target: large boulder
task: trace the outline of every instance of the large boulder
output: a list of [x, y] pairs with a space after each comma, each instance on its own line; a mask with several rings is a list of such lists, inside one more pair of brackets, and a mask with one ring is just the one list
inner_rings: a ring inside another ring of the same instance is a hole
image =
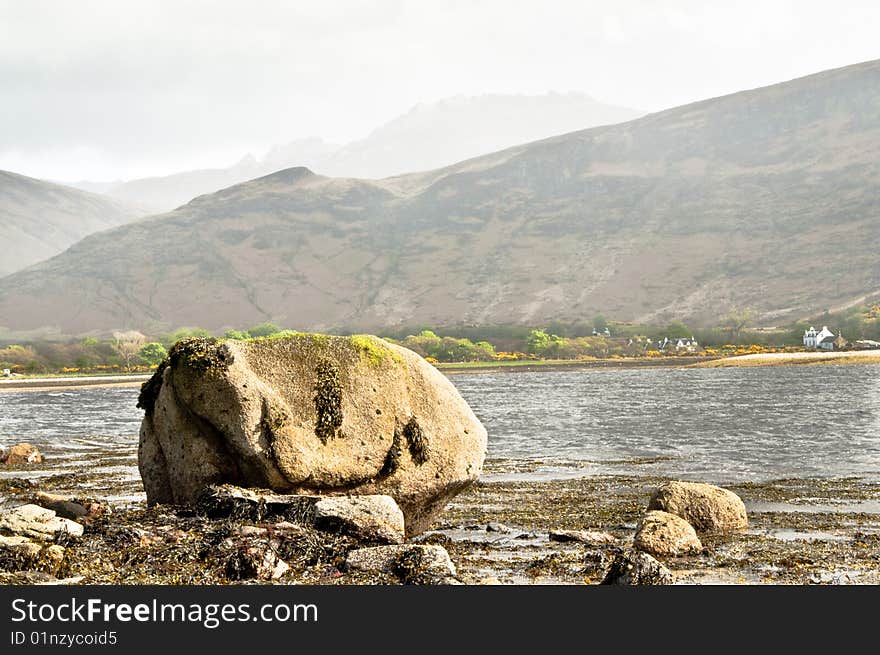
[[749, 526], [744, 502], [734, 492], [710, 484], [676, 481], [670, 481], [660, 486], [649, 502], [648, 510], [660, 510], [679, 516], [692, 525], [698, 534], [726, 534], [744, 531]]
[[694, 529], [688, 522], [676, 515], [657, 510], [653, 510], [646, 513], [638, 525], [633, 544], [635, 549], [657, 556], [678, 556], [701, 553], [703, 546]]
[[139, 443], [139, 467], [149, 503], [192, 504], [206, 485], [225, 483], [270, 489], [281, 493], [346, 494], [384, 494], [393, 497], [404, 513], [407, 536], [425, 530], [449, 499], [473, 483], [481, 472], [487, 445], [486, 431], [448, 379], [414, 352], [369, 336], [340, 337], [298, 334], [286, 337], [243, 340], [186, 339], [173, 346], [167, 359], [142, 389], [138, 404], [145, 412]]

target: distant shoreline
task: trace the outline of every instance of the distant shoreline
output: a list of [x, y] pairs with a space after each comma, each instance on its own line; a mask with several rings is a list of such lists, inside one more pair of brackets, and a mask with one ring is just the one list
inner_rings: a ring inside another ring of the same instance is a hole
[[560, 371], [590, 369], [606, 369], [679, 367], [690, 366], [719, 359], [719, 356], [689, 356], [685, 357], [650, 357], [579, 360], [525, 360], [478, 362], [444, 363], [433, 365], [445, 374], [453, 374], [493, 372], [532, 372], [548, 370]]
[[880, 364], [880, 350], [865, 350], [864, 351], [818, 352], [772, 353], [743, 355], [711, 360], [693, 364], [694, 367], [707, 368], [772, 366], [793, 365], [825, 365]]
[[[481, 362], [441, 363], [433, 365], [447, 376], [474, 373], [565, 371], [592, 369], [673, 368], [712, 368], [805, 365], [849, 365], [880, 364], [880, 349], [866, 351], [771, 353], [732, 356], [728, 357], [706, 356], [602, 359], [588, 360], [524, 360]], [[121, 374], [114, 375], [67, 377], [39, 377], [0, 379], [0, 391], [31, 391], [64, 390], [86, 387], [102, 388], [113, 387], [138, 387], [152, 376], [148, 374]]]
[[132, 387], [139, 386], [152, 376], [148, 374], [131, 375], [126, 374], [118, 375], [85, 376], [71, 377], [40, 377], [22, 378], [0, 379], [0, 392], [7, 391], [34, 391], [61, 390], [77, 388], [88, 386], [97, 388], [114, 387]]

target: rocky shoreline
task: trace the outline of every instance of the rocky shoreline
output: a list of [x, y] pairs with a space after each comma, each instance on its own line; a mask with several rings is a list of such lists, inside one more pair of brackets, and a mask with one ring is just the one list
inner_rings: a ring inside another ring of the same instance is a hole
[[[496, 584], [597, 584], [603, 580], [618, 555], [628, 550], [651, 497], [665, 479], [648, 476], [590, 476], [540, 480], [516, 479], [480, 482], [455, 498], [429, 530], [411, 539], [379, 568], [352, 564], [351, 554], [377, 545], [355, 537], [274, 518], [235, 517], [209, 518], [189, 508], [146, 507], [138, 480], [120, 481], [101, 474], [77, 473], [51, 474], [51, 463], [42, 464], [39, 477], [25, 477], [39, 465], [24, 465], [20, 476], [0, 479], [0, 496], [5, 509], [28, 502], [45, 503], [46, 493], [74, 497], [94, 515], [79, 518], [84, 530], [81, 536], [66, 535], [30, 559], [5, 548], [0, 559], [0, 582], [7, 584]], [[701, 537], [701, 551], [680, 556], [658, 557], [670, 571], [673, 584], [880, 584], [880, 485], [853, 479], [797, 479], [758, 484], [729, 485], [747, 504], [750, 524], [746, 533]], [[527, 462], [489, 460], [486, 471], [497, 476], [529, 468]], [[454, 573], [430, 567], [435, 551], [423, 552], [425, 546], [442, 546], [449, 555]]]

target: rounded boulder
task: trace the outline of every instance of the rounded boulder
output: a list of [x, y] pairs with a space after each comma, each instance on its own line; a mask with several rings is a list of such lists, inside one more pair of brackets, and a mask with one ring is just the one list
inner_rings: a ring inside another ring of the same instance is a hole
[[481, 472], [487, 445], [487, 432], [449, 380], [416, 353], [372, 336], [340, 337], [298, 333], [290, 336], [247, 340], [188, 339], [177, 343], [142, 390], [137, 404], [145, 410], [139, 445], [139, 467], [149, 503], [192, 504], [207, 485], [227, 483], [288, 493], [339, 494], [384, 494], [393, 497], [404, 514], [407, 537], [424, 531], [451, 498], [474, 482]]
[[725, 534], [741, 532], [748, 528], [748, 520], [745, 506], [741, 498], [731, 491], [711, 484], [677, 481], [670, 481], [660, 486], [649, 501], [648, 510], [658, 510], [670, 513], [683, 518], [700, 534]]

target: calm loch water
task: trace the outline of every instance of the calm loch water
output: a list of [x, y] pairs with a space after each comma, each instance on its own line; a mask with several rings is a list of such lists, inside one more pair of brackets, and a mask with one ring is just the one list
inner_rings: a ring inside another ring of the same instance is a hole
[[[543, 476], [582, 474], [586, 472], [655, 474], [718, 482], [755, 481], [794, 477], [827, 477], [854, 476], [880, 481], [880, 365], [699, 369], [639, 368], [631, 369], [458, 374], [450, 377], [487, 428], [490, 436], [489, 455], [492, 460], [520, 460], [532, 474]], [[142, 412], [135, 408], [137, 388], [80, 388], [65, 390], [0, 393], [0, 445], [27, 439], [58, 463], [72, 470], [100, 470], [136, 479], [136, 446]]]

